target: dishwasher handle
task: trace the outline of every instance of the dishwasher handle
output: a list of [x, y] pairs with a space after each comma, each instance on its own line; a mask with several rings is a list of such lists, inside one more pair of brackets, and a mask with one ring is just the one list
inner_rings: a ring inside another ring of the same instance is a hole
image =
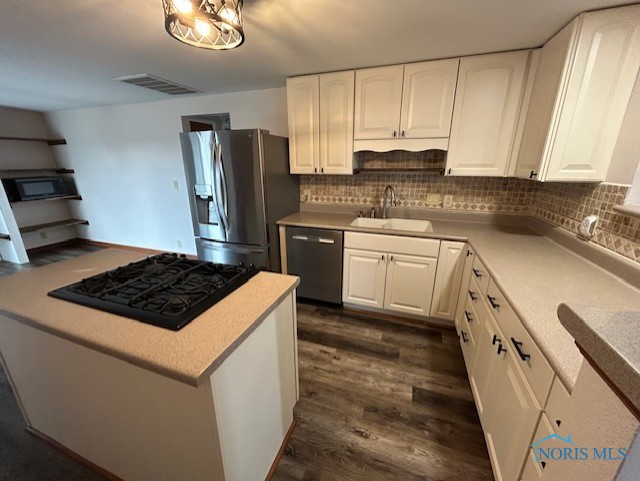
[[320, 243], [325, 244], [335, 244], [335, 240], [333, 239], [328, 238], [324, 238], [317, 236], [295, 235], [294, 234], [291, 238], [294, 240], [298, 240], [308, 242]]

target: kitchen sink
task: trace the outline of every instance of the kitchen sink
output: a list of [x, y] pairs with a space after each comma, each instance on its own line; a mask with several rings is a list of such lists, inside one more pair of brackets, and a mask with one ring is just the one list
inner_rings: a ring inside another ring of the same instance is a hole
[[383, 219], [373, 218], [356, 218], [350, 225], [354, 227], [358, 227], [379, 229], [404, 231], [429, 233], [433, 232], [432, 222], [425, 220], [394, 218]]

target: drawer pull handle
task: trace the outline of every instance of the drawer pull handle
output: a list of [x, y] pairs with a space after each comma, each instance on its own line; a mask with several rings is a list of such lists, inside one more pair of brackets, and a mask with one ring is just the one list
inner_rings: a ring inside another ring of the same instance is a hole
[[473, 252], [470, 250], [468, 250], [466, 256], [468, 257], [473, 255]]
[[497, 309], [500, 307], [500, 304], [496, 303], [496, 298], [489, 295], [487, 295], [487, 299], [489, 300], [489, 304], [490, 303], [492, 308]]
[[466, 318], [469, 323], [473, 322], [474, 319], [473, 318], [469, 312], [465, 310], [464, 313]]
[[468, 343], [468, 338], [466, 337], [466, 333], [463, 331], [461, 331], [461, 337], [463, 341], [465, 344]]
[[474, 274], [477, 278], [481, 278], [482, 276], [482, 275], [481, 271], [478, 270], [474, 268], [472, 268], [472, 270]]
[[469, 290], [469, 295], [472, 301], [476, 301], [477, 299], [477, 297], [473, 291]]
[[507, 350], [503, 347], [502, 343], [499, 343], [497, 351], [498, 356], [499, 355], [503, 352], [507, 352]]
[[511, 340], [518, 354], [522, 361], [526, 361], [530, 359], [531, 357], [530, 355], [525, 353], [521, 350], [521, 346], [523, 346], [523, 343], [515, 340], [512, 336]]
[[492, 341], [492, 345], [495, 345], [497, 341], [498, 342], [501, 342], [501, 339], [498, 338], [496, 334], [494, 334], [493, 337]]

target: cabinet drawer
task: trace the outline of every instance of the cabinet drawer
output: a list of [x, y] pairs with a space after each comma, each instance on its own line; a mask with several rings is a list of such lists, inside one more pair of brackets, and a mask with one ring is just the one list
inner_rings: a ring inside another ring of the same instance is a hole
[[440, 245], [440, 240], [377, 234], [350, 232], [345, 232], [344, 244], [345, 248], [349, 248], [378, 251], [437, 258], [439, 253]]
[[556, 377], [553, 382], [547, 403], [545, 409], [546, 414], [551, 425], [554, 430], [557, 432], [565, 416], [570, 402], [570, 395], [558, 377]]
[[494, 316], [505, 335], [505, 343], [513, 354], [531, 387], [541, 408], [545, 405], [555, 374], [548, 362], [502, 294], [491, 279], [486, 297], [490, 311]]
[[521, 481], [540, 481], [542, 478], [542, 472], [539, 466], [535, 461], [535, 455], [532, 449], [530, 451], [521, 477]]
[[475, 280], [482, 294], [486, 295], [490, 279], [490, 277], [484, 265], [476, 254], [474, 261], [472, 269], [472, 273], [471, 277]]

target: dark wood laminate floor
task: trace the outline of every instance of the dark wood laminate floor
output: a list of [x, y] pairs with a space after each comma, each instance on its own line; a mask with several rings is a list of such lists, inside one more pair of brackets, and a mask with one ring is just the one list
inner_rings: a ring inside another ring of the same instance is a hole
[[273, 479], [277, 481], [371, 481], [417, 480], [493, 481], [493, 477], [483, 435], [455, 331], [381, 320], [365, 314], [348, 313], [340, 309], [299, 304], [298, 319], [300, 380], [301, 399], [296, 408], [297, 425]]

